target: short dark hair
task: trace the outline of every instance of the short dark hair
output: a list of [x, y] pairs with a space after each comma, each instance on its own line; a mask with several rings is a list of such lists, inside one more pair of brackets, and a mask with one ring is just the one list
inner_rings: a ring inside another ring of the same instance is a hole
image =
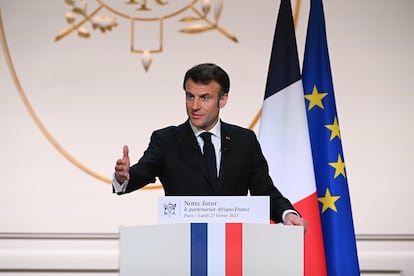
[[190, 79], [196, 83], [207, 84], [211, 82], [211, 81], [215, 81], [221, 86], [220, 95], [221, 96], [228, 93], [230, 88], [230, 80], [228, 74], [219, 66], [215, 64], [211, 63], [205, 63], [199, 64], [194, 66], [187, 71], [184, 78], [183, 85], [185, 91], [185, 86], [188, 79]]

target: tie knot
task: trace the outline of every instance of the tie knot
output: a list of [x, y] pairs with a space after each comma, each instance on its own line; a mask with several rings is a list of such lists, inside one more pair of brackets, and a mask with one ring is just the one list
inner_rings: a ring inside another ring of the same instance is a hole
[[212, 133], [210, 132], [204, 132], [200, 134], [201, 138], [203, 139], [205, 143], [210, 142], [211, 142], [211, 137]]

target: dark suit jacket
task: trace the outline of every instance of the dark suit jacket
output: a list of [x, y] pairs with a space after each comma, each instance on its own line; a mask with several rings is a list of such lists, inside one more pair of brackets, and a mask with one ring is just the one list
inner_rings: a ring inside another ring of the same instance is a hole
[[294, 208], [291, 204], [275, 187], [268, 173], [268, 165], [263, 155], [258, 141], [254, 132], [245, 128], [221, 122], [221, 149], [222, 153], [217, 191], [212, 189], [208, 179], [208, 172], [199, 145], [188, 121], [178, 126], [171, 126], [153, 132], [148, 147], [139, 161], [130, 168], [130, 179], [125, 193], [131, 192], [156, 181], [157, 176], [163, 186], [166, 196], [177, 196], [190, 195], [195, 196], [208, 195], [247, 195], [249, 190], [251, 195], [269, 195], [271, 199], [271, 219], [280, 223], [283, 211]]

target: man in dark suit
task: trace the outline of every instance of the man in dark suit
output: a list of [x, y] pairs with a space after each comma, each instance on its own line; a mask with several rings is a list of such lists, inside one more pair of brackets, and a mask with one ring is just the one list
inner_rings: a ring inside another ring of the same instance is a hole
[[[123, 147], [123, 157], [116, 161], [113, 183], [114, 191], [119, 194], [132, 192], [150, 183], [154, 183], [157, 176], [161, 182], [166, 196], [235, 195], [240, 196], [249, 194], [254, 195], [269, 195], [271, 202], [271, 219], [277, 222], [283, 222], [289, 225], [302, 225], [306, 231], [307, 223], [294, 209], [289, 200], [284, 197], [274, 185], [269, 175], [267, 162], [261, 151], [260, 145], [254, 132], [248, 129], [226, 123], [220, 120], [219, 111], [227, 104], [230, 81], [226, 71], [214, 64], [199, 64], [188, 70], [185, 75], [183, 85], [185, 92], [188, 119], [181, 125], [167, 127], [153, 132], [148, 147], [138, 162], [131, 166], [127, 146]], [[209, 132], [213, 146], [211, 154], [204, 146], [210, 143], [204, 139], [205, 132]], [[212, 161], [206, 163], [205, 156], [212, 155]], [[209, 170], [209, 163], [213, 163], [214, 169]]]

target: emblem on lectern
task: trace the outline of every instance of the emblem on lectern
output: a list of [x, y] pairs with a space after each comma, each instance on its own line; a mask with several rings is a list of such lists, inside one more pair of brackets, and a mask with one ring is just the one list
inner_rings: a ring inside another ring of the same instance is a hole
[[176, 208], [177, 203], [176, 205], [176, 203], [172, 204], [174, 203], [167, 203], [169, 204], [164, 204], [164, 215], [168, 215], [169, 217], [177, 215], [176, 214], [175, 210]]

